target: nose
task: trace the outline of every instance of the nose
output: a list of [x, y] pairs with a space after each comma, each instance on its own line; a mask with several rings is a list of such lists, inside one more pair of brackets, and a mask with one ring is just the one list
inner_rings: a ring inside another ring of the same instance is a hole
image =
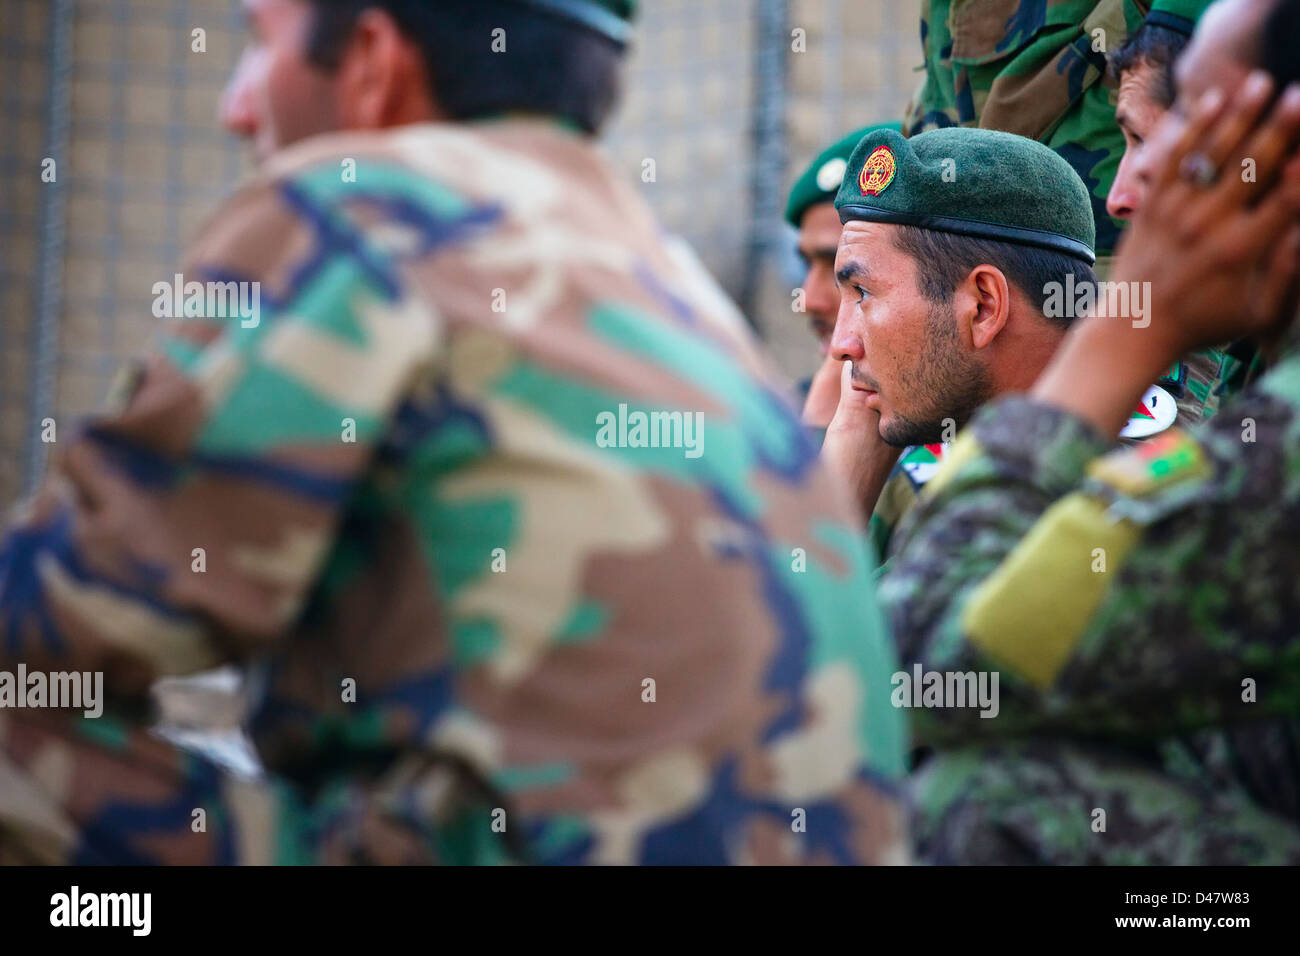
[[245, 139], [255, 139], [259, 126], [259, 115], [257, 110], [252, 79], [253, 65], [250, 55], [245, 52], [222, 94], [219, 106], [219, 119], [223, 127], [232, 134]]
[[1132, 190], [1126, 187], [1122, 188], [1118, 178], [1113, 185], [1107, 197], [1106, 210], [1111, 217], [1121, 220], [1130, 220], [1137, 211], [1137, 199]]
[[857, 362], [862, 360], [865, 355], [864, 347], [861, 337], [852, 327], [846, 316], [846, 309], [852, 309], [847, 305], [842, 305], [831, 338], [829, 349], [829, 354], [838, 361], [850, 360]]
[[1135, 175], [1137, 163], [1133, 150], [1127, 150], [1123, 157], [1106, 201], [1106, 209], [1109, 215], [1116, 219], [1125, 220], [1131, 219], [1137, 211], [1140, 203], [1140, 186]]

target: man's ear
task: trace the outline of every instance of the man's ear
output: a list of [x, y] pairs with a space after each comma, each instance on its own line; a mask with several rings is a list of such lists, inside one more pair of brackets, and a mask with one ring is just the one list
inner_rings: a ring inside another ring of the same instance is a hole
[[427, 79], [419, 51], [403, 34], [390, 14], [378, 8], [364, 11], [358, 18], [340, 67], [340, 97], [344, 105], [345, 125], [352, 128], [379, 129], [420, 118], [420, 114], [428, 109]]
[[958, 286], [954, 295], [954, 304], [957, 318], [973, 348], [979, 350], [989, 347], [1004, 328], [1011, 312], [1011, 296], [1010, 287], [1003, 273], [992, 265], [982, 264], [973, 268], [966, 278]]

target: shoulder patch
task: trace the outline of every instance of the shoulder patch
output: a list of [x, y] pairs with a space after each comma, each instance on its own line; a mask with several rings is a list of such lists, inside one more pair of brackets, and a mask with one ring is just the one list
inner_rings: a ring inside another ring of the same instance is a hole
[[920, 446], [911, 446], [905, 450], [899, 462], [901, 468], [916, 489], [920, 490], [937, 473], [943, 462], [945, 453], [949, 446], [943, 443]]
[[1127, 495], [1141, 497], [1170, 485], [1208, 476], [1211, 472], [1211, 467], [1200, 445], [1185, 431], [1175, 428], [1144, 444], [1114, 452], [1092, 462], [1087, 468], [1090, 477]]
[[1120, 433], [1120, 437], [1134, 439], [1144, 438], [1164, 431], [1176, 422], [1178, 411], [1177, 402], [1171, 394], [1159, 385], [1153, 385], [1144, 394], [1137, 407]]

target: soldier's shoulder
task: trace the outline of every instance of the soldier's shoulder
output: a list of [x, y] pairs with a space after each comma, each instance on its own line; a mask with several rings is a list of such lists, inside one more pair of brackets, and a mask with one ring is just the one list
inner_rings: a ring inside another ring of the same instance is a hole
[[483, 130], [467, 124], [421, 123], [380, 130], [355, 130], [332, 132], [311, 137], [278, 151], [259, 168], [259, 178], [269, 181], [291, 181], [313, 173], [325, 167], [337, 172], [339, 183], [359, 183], [351, 174], [355, 166], [396, 166], [418, 171], [428, 176], [453, 179], [472, 175], [462, 163], [467, 158], [490, 154], [496, 147]]
[[590, 139], [544, 119], [510, 119], [479, 123], [434, 123], [412, 124], [387, 130], [338, 132], [312, 138], [281, 152], [265, 165], [265, 175], [280, 182], [306, 182], [338, 192], [365, 193], [379, 189], [389, 196], [409, 189], [434, 202], [439, 191], [480, 203], [488, 203], [525, 213], [531, 209], [564, 203], [576, 178], [589, 187], [606, 178], [599, 152]]
[[[348, 228], [365, 231], [383, 230], [385, 241], [399, 243], [416, 234], [442, 243], [472, 230], [476, 233], [502, 219], [503, 206], [513, 205], [497, 183], [507, 179], [501, 172], [507, 164], [500, 148], [474, 127], [451, 124], [420, 124], [381, 131], [350, 131], [318, 135], [279, 151], [244, 181], [210, 216], [191, 247], [191, 255], [241, 244], [251, 237], [278, 234], [288, 236], [304, 226], [324, 235], [346, 224]], [[400, 236], [387, 227], [394, 222], [401, 223]]]
[[263, 213], [270, 205], [300, 216], [339, 203], [369, 200], [364, 220], [373, 221], [396, 215], [406, 216], [413, 208], [427, 210], [440, 218], [460, 213], [470, 206], [511, 205], [511, 179], [523, 190], [536, 186], [537, 172], [521, 159], [516, 177], [510, 176], [511, 158], [499, 143], [473, 125], [417, 124], [380, 131], [346, 131], [316, 135], [279, 151], [240, 183], [208, 223], [227, 221], [252, 211]]

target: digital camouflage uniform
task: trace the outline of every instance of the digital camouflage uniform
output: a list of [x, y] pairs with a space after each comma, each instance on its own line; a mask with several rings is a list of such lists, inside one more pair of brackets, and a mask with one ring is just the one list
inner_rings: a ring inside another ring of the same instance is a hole
[[[1177, 410], [1174, 422], [1167, 423], [1157, 418], [1158, 411], [1147, 407], [1146, 401], [1140, 403], [1126, 427], [1125, 443], [1135, 444], [1162, 433], [1173, 424], [1186, 429], [1213, 415], [1218, 408], [1221, 394], [1220, 370], [1226, 360], [1221, 352], [1211, 349], [1196, 352], [1183, 361], [1176, 362], [1156, 383], [1157, 392], [1153, 389], [1143, 398], [1172, 402]], [[869, 523], [870, 535], [883, 568], [892, 552], [891, 544], [894, 532], [942, 461], [947, 444], [906, 447], [882, 489]]]
[[[945, 466], [897, 532], [893, 561], [878, 590], [899, 638], [903, 663], [937, 671], [999, 671], [1001, 712], [992, 720], [962, 708], [912, 711], [917, 742], [936, 751], [916, 779], [918, 845], [922, 856], [940, 862], [1300, 863], [1300, 673], [1298, 666], [1300, 487], [1300, 348], [1294, 341], [1280, 364], [1191, 434], [1176, 428], [1141, 446], [1107, 452], [1112, 444], [1061, 410], [1016, 396], [984, 408], [953, 446]], [[1095, 810], [1106, 811], [1105, 832], [1093, 832]]]
[[[698, 266], [670, 255], [656, 220], [587, 139], [543, 121], [515, 120], [318, 137], [280, 154], [207, 224], [183, 272], [187, 279], [261, 281], [261, 323], [191, 318], [172, 322], [118, 408], [84, 426], [0, 546], [0, 666], [105, 671], [112, 712], [97, 721], [58, 712], [0, 711], [0, 859], [57, 862], [904, 862], [908, 853], [898, 794], [906, 747], [902, 716], [887, 699], [895, 661], [870, 590], [868, 548], [753, 342]], [[225, 660], [246, 665], [254, 703], [248, 727], [268, 777], [237, 779], [145, 732], [144, 694], [157, 677], [207, 669]], [[703, 413], [702, 455], [678, 447], [602, 447], [597, 418], [620, 408]]]
[[1088, 187], [1097, 224], [1096, 251], [1100, 257], [1111, 254], [1123, 225], [1106, 214], [1105, 203], [1126, 145], [1115, 119], [1115, 85], [1106, 82], [1106, 54], [1119, 48], [1141, 22], [1150, 4], [1141, 0], [922, 0], [921, 31], [925, 76], [905, 114], [902, 126], [909, 136], [934, 128], [961, 125], [1014, 132], [1045, 143], [1067, 160]]

